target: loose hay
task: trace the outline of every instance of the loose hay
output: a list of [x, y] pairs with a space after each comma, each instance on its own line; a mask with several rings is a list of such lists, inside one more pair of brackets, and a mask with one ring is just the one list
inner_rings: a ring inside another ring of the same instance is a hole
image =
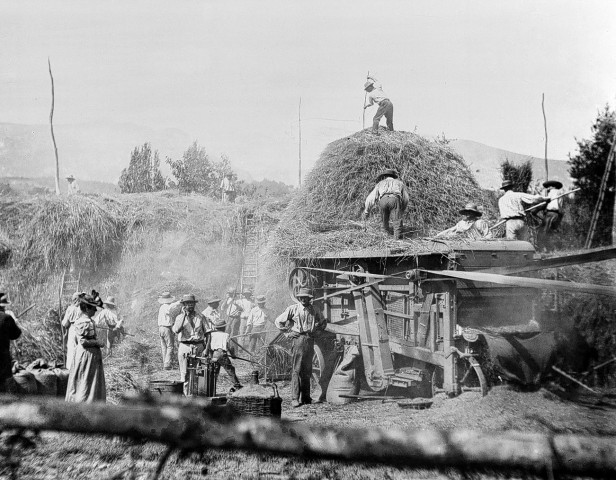
[[482, 191], [462, 158], [445, 145], [430, 141], [414, 133], [382, 131], [379, 137], [361, 130], [350, 137], [346, 137], [329, 144], [286, 211], [270, 245], [273, 254], [293, 257], [314, 256], [333, 251], [389, 246], [391, 238], [378, 230], [378, 218], [373, 217], [364, 230], [363, 225], [357, 224], [366, 197], [375, 185], [378, 173], [387, 168], [394, 168], [409, 188], [410, 201], [403, 220], [410, 230], [406, 235], [415, 238], [431, 234], [455, 224], [459, 219], [459, 209], [472, 200], [484, 206], [485, 218], [495, 218], [492, 197]]

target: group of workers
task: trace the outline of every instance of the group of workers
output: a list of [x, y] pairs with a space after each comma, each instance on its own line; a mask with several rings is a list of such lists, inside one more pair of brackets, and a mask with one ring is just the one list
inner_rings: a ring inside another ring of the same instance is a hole
[[[208, 306], [200, 313], [196, 311], [197, 300], [193, 294], [184, 295], [178, 302], [170, 292], [163, 292], [158, 298], [159, 306], [158, 322], [163, 366], [167, 370], [172, 369], [172, 357], [177, 339], [177, 355], [181, 380], [184, 384], [184, 395], [189, 393], [188, 356], [207, 357], [217, 363], [228, 373], [236, 389], [242, 387], [231, 360], [235, 358], [239, 348], [243, 348], [249, 353], [254, 353], [265, 338], [267, 325], [273, 323], [278, 330], [285, 332], [292, 343], [292, 405], [296, 407], [312, 403], [310, 395], [310, 383], [315, 335], [324, 328], [326, 323], [322, 315], [312, 304], [312, 293], [304, 288], [296, 295], [297, 303], [290, 306], [272, 322], [269, 310], [265, 306], [266, 296], [258, 295], [253, 304], [251, 291], [242, 292], [241, 298], [236, 298], [236, 289], [229, 287], [225, 301], [214, 297], [207, 301]], [[248, 337], [248, 341], [241, 340]]]
[[[537, 206], [536, 212], [541, 218], [544, 234], [556, 231], [562, 219], [562, 183], [555, 180], [549, 180], [543, 183], [546, 193], [542, 195], [514, 191], [514, 182], [506, 179], [500, 187], [504, 192], [498, 202], [500, 216], [505, 226], [505, 238], [516, 240], [527, 240], [527, 229], [526, 220], [529, 206]], [[377, 176], [376, 185], [366, 198], [362, 218], [366, 219], [373, 207], [378, 206], [381, 216], [383, 230], [399, 241], [403, 236], [403, 217], [410, 198], [407, 186], [399, 179], [396, 170], [386, 169]], [[456, 225], [436, 234], [435, 238], [447, 238], [460, 236], [475, 240], [492, 238], [494, 226], [490, 227], [482, 217], [483, 213], [476, 203], [468, 203], [458, 212], [464, 217]]]

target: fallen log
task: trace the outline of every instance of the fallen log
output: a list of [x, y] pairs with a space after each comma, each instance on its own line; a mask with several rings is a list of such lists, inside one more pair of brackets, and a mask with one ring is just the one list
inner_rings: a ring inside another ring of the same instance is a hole
[[235, 416], [228, 409], [180, 403], [138, 403], [121, 405], [69, 403], [53, 398], [27, 398], [5, 395], [0, 397], [0, 429], [15, 428], [94, 434], [118, 435], [161, 442], [175, 448], [198, 450], [210, 448], [236, 449], [348, 461], [369, 462], [410, 467], [519, 469], [536, 472], [552, 471], [569, 474], [598, 475], [614, 478], [616, 474], [616, 439], [609, 437], [597, 437], [570, 435], [546, 435], [538, 433], [418, 430], [382, 429], [341, 429], [266, 418]]

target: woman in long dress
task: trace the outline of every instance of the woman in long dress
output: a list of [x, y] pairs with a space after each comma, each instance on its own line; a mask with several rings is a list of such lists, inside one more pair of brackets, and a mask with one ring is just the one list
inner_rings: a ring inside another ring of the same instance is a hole
[[74, 354], [74, 358], [69, 375], [66, 397], [66, 401], [75, 402], [83, 402], [106, 401], [106, 390], [101, 349], [104, 345], [103, 341], [97, 339], [95, 323], [92, 319], [96, 312], [97, 307], [96, 300], [89, 294], [80, 299], [81, 316], [74, 323], [75, 336], [77, 341]]

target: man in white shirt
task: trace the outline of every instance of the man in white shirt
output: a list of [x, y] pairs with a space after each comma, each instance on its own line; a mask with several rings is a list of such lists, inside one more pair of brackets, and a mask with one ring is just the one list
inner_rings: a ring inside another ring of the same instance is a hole
[[488, 223], [480, 217], [483, 214], [475, 203], [468, 203], [459, 213], [464, 216], [464, 219], [460, 221], [454, 226], [435, 235], [435, 238], [449, 238], [459, 236], [474, 240], [488, 238], [492, 238]]
[[103, 303], [103, 308], [96, 316], [94, 320], [96, 326], [101, 327], [102, 331], [99, 336], [99, 339], [105, 341], [105, 347], [107, 351], [107, 355], [111, 355], [112, 353], [113, 346], [118, 343], [124, 330], [123, 327], [123, 320], [119, 315], [115, 301], [115, 298], [110, 296]]
[[235, 185], [233, 181], [232, 173], [226, 173], [221, 182], [220, 186], [222, 193], [222, 199], [221, 197], [223, 203], [234, 203], [235, 195]]
[[[409, 203], [409, 194], [406, 185], [398, 177], [397, 173], [391, 169], [386, 169], [377, 176], [377, 184], [365, 200], [365, 205], [363, 216], [365, 219], [371, 210], [377, 203], [382, 217], [382, 227], [385, 232], [389, 233], [393, 233], [395, 239], [402, 239], [403, 219], [404, 212]], [[390, 216], [393, 224], [393, 231], [390, 227]]]
[[388, 130], [393, 131], [393, 104], [382, 88], [382, 85], [373, 77], [369, 76], [364, 86], [364, 90], [369, 93], [367, 95], [368, 103], [363, 107], [365, 109], [377, 103], [378, 108], [373, 120], [373, 133], [378, 134], [380, 119], [385, 115]]
[[158, 313], [158, 326], [161, 348], [164, 369], [168, 370], [172, 369], [172, 360], [175, 347], [175, 335], [172, 329], [174, 321], [170, 313], [171, 305], [176, 299], [168, 292], [163, 292], [158, 299], [158, 303], [161, 304]]
[[206, 332], [214, 331], [214, 326], [225, 322], [221, 318], [219, 307], [221, 301], [218, 297], [214, 297], [208, 301], [208, 307], [203, 310], [202, 314], [205, 318], [207, 322], [206, 325]]
[[535, 195], [513, 191], [514, 186], [513, 182], [509, 180], [505, 180], [500, 188], [506, 192], [498, 201], [499, 210], [501, 219], [506, 220], [506, 238], [514, 240], [527, 240], [527, 228], [525, 222], [525, 204], [531, 205], [550, 200], [540, 195]]
[[242, 309], [238, 299], [235, 298], [237, 293], [235, 287], [229, 287], [227, 290], [227, 297], [223, 304], [223, 309], [227, 324], [226, 331], [232, 338], [240, 334], [241, 317]]
[[80, 193], [80, 188], [74, 176], [72, 174], [67, 177], [66, 178], [68, 182], [68, 195], [72, 195]]
[[[244, 332], [246, 329], [247, 320], [251, 310], [254, 306], [252, 299], [252, 292], [247, 289], [243, 290], [240, 300], [236, 303], [241, 307], [240, 324], [239, 333]], [[244, 347], [243, 337], [239, 343]]]
[[549, 200], [544, 215], [544, 232], [547, 234], [556, 230], [560, 224], [562, 217], [561, 206], [562, 208], [562, 199], [558, 198], [562, 193], [562, 188], [563, 186], [561, 182], [554, 180], [549, 180], [543, 183], [543, 187], [547, 189], [547, 196]]
[[269, 313], [265, 306], [266, 298], [263, 294], [256, 297], [257, 305], [251, 309], [246, 325], [245, 335], [250, 335], [247, 350], [253, 354], [253, 355], [257, 353], [257, 348], [263, 344], [265, 337], [264, 331], [266, 330], [266, 326], [269, 321]]

